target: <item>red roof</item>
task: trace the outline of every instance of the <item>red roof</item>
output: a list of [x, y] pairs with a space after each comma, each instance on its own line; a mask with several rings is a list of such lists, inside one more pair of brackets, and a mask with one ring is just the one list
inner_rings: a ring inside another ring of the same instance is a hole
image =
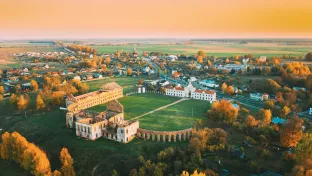
[[184, 91], [184, 88], [182, 87], [174, 87], [170, 86], [172, 87], [168, 87], [165, 89], [173, 89], [181, 91]]
[[211, 94], [215, 94], [215, 92], [214, 91], [206, 90], [200, 90], [199, 89], [195, 90], [196, 93], [200, 93]]

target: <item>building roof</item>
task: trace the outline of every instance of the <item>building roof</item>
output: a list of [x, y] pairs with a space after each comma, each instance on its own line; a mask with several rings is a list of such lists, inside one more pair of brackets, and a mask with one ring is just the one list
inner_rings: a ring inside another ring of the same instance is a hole
[[115, 82], [110, 82], [112, 83], [108, 83], [102, 86], [100, 90], [105, 91], [106, 91], [117, 89], [122, 87], [120, 86]]
[[285, 121], [286, 120], [278, 117], [274, 117], [272, 121], [272, 123], [277, 124], [283, 124]]
[[166, 89], [172, 89], [182, 91], [184, 91], [184, 87], [173, 87], [171, 86]]
[[201, 93], [208, 94], [215, 94], [215, 91], [206, 90], [202, 90], [198, 89], [194, 91], [197, 93]]

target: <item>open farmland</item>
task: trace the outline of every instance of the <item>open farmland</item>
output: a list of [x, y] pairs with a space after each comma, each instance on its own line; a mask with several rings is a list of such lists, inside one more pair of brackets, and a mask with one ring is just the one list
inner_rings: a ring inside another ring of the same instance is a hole
[[236, 55], [245, 55], [250, 53], [257, 57], [262, 55], [271, 56], [291, 55], [298, 56], [303, 55], [312, 50], [312, 45], [290, 45], [275, 43], [249, 43], [245, 44], [235, 43], [214, 43], [202, 42], [198, 42], [194, 44], [167, 44], [169, 45], [161, 44], [142, 44], [137, 46], [131, 45], [102, 46], [96, 46], [94, 47], [98, 52], [103, 53], [113, 53], [119, 51], [131, 52], [135, 49], [138, 53], [143, 53], [143, 51], [156, 52], [168, 53], [173, 54], [183, 54], [194, 55], [200, 50], [204, 51], [209, 55], [218, 56], [222, 56], [226, 57]]

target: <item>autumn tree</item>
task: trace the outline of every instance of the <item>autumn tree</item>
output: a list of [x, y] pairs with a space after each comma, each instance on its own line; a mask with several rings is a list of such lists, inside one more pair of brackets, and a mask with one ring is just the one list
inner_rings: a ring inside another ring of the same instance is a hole
[[212, 64], [210, 60], [207, 61], [207, 66], [212, 66]]
[[272, 113], [270, 109], [261, 109], [259, 113], [259, 119], [261, 119], [261, 123], [263, 127], [264, 125], [264, 127], [270, 124], [272, 120]]
[[36, 109], [39, 110], [45, 108], [45, 104], [43, 100], [40, 95], [39, 93], [36, 98]]
[[197, 58], [197, 62], [202, 64], [203, 62], [203, 56], [198, 56]]
[[0, 96], [0, 101], [1, 103], [5, 103], [4, 98], [4, 97], [1, 93]]
[[275, 106], [274, 101], [273, 100], [269, 100], [264, 103], [264, 108], [267, 109], [271, 109], [272, 110]]
[[307, 176], [312, 175], [312, 133], [305, 133], [302, 138], [301, 142], [297, 145], [295, 153], [296, 155], [295, 157], [296, 165], [293, 169], [291, 175], [296, 176]]
[[132, 72], [132, 68], [130, 66], [127, 71], [127, 74], [131, 76], [133, 71]]
[[198, 51], [198, 55], [197, 53], [198, 56], [203, 56], [201, 57], [206, 58], [206, 53], [203, 51], [202, 50]]
[[212, 130], [208, 128], [203, 128], [205, 129], [198, 130], [194, 129], [192, 132], [192, 137], [189, 143], [189, 149], [194, 152], [197, 156], [200, 156], [202, 151], [203, 152], [206, 148], [207, 142], [211, 136], [213, 132]]
[[0, 94], [4, 94], [5, 90], [3, 86], [0, 86]]
[[10, 157], [11, 150], [10, 139], [10, 133], [6, 132], [4, 133], [3, 133], [1, 137], [2, 143], [0, 145], [0, 153], [1, 151], [0, 155], [2, 159], [9, 159]]
[[193, 174], [189, 175], [190, 174], [186, 171], [183, 171], [181, 175], [182, 176], [205, 176], [207, 175], [203, 172], [198, 172], [196, 169]]
[[62, 148], [61, 152], [60, 153], [60, 160], [62, 165], [61, 169], [61, 173], [65, 176], [75, 176], [75, 173], [73, 165], [73, 158], [72, 160], [71, 156], [68, 151], [67, 148]]
[[107, 56], [104, 61], [105, 64], [109, 64], [111, 62], [111, 58], [108, 56]]
[[33, 91], [37, 91], [39, 86], [38, 85], [36, 81], [35, 80], [31, 80], [30, 85], [31, 83], [31, 87]]
[[178, 72], [174, 72], [173, 76], [174, 78], [178, 78], [179, 77], [179, 73]]
[[227, 85], [225, 82], [223, 83], [221, 88], [224, 93], [226, 91], [228, 86]]
[[280, 116], [285, 118], [291, 111], [290, 108], [289, 108], [286, 106], [284, 106], [280, 111]]
[[280, 131], [281, 131], [280, 136], [280, 143], [285, 147], [296, 147], [297, 143], [301, 140], [302, 136], [302, 132], [303, 120], [298, 117], [293, 117], [295, 118], [288, 119], [286, 123], [284, 123]]
[[11, 159], [21, 165], [25, 170], [30, 172], [31, 174], [36, 176], [47, 175], [51, 174], [50, 162], [49, 161], [46, 155], [42, 150], [32, 143], [30, 143], [22, 136], [18, 133], [14, 132], [11, 134], [7, 132], [2, 135], [1, 152], [1, 158], [6, 159]]
[[17, 100], [17, 96], [13, 93], [10, 98], [10, 103], [14, 105], [16, 104]]
[[61, 91], [54, 91], [52, 94], [52, 102], [56, 105], [60, 105], [64, 99], [65, 92]]
[[20, 111], [24, 110], [28, 107], [29, 103], [29, 101], [23, 96], [25, 95], [20, 95], [20, 96], [17, 101], [17, 106]]
[[222, 100], [214, 102], [212, 105], [212, 108], [207, 112], [207, 116], [212, 119], [216, 120], [220, 120], [231, 124], [235, 121], [238, 115], [238, 109], [234, 107], [233, 106], [231, 102], [223, 99]]
[[234, 94], [234, 90], [233, 86], [228, 86], [225, 92], [229, 95], [233, 95]]
[[138, 84], [141, 85], [143, 84], [143, 80], [141, 79], [139, 79]]
[[258, 126], [259, 121], [255, 119], [252, 115], [248, 115], [246, 118], [245, 123], [246, 123], [246, 127], [250, 128], [254, 128], [254, 127]]
[[305, 60], [310, 61], [312, 61], [312, 52], [310, 52], [306, 54], [305, 59]]

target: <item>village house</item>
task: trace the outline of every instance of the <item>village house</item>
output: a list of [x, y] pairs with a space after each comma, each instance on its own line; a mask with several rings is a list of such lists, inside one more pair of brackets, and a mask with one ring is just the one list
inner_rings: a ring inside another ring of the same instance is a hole
[[201, 100], [205, 100], [210, 102], [211, 103], [215, 101], [216, 101], [216, 93], [215, 91], [207, 90], [196, 90], [191, 93], [191, 98]]
[[215, 88], [219, 87], [219, 84], [212, 80], [203, 80], [198, 83], [204, 86], [210, 87], [211, 88]]
[[265, 101], [269, 99], [269, 95], [265, 93], [264, 94], [258, 93], [250, 93], [250, 98], [255, 100], [264, 101]]

